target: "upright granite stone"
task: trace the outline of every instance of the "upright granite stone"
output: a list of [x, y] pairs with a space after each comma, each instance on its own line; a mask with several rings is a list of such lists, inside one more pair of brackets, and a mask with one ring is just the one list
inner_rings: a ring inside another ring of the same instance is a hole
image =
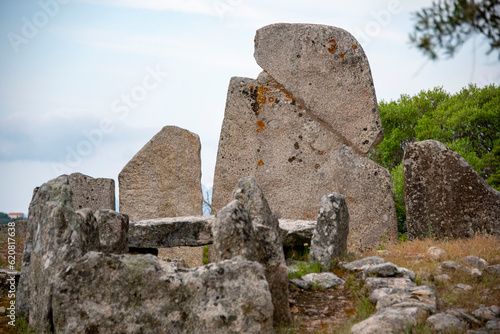
[[54, 329], [56, 333], [142, 333], [146, 334], [161, 333], [181, 334], [186, 333], [214, 334], [239, 333], [273, 333], [273, 306], [262, 266], [255, 262], [245, 261], [239, 258], [192, 269], [178, 268], [151, 255], [118, 255], [90, 252], [79, 261], [73, 264], [59, 276], [54, 287], [53, 307]]
[[[53, 313], [51, 301], [53, 284], [56, 278], [65, 267], [83, 255], [85, 251], [97, 250], [98, 243], [91, 237], [97, 235], [93, 219], [87, 219], [87, 213], [77, 214], [74, 209], [70, 179], [67, 175], [63, 175], [44, 184], [35, 190], [29, 209], [27, 238], [23, 255], [22, 273], [18, 289], [17, 304], [19, 315], [29, 316], [29, 325], [41, 332], [49, 332], [52, 328]], [[90, 236], [84, 236], [87, 232]]]
[[166, 126], [153, 137], [126, 165], [119, 174], [119, 188], [120, 212], [128, 215], [131, 222], [135, 221], [163, 217], [172, 217], [202, 214], [201, 167], [200, 153], [201, 147], [199, 137], [195, 134], [183, 129], [173, 126]]
[[274, 310], [274, 326], [291, 322], [291, 317], [288, 296], [288, 273], [283, 251], [282, 233], [280, 229], [278, 220], [271, 211], [262, 191], [253, 177], [246, 177], [239, 180], [233, 192], [233, 199], [230, 203], [217, 213], [213, 228], [215, 252], [218, 261], [229, 259], [235, 256], [241, 255], [247, 260], [260, 262], [264, 267], [266, 279], [269, 284]]
[[[183, 129], [173, 126], [166, 126], [153, 137], [126, 165], [119, 174], [120, 213], [128, 214], [130, 221], [135, 221], [165, 217], [193, 216], [202, 214], [201, 165], [200, 151], [201, 147], [199, 137], [195, 134]], [[190, 266], [197, 266], [202, 264], [202, 248], [176, 248], [160, 250], [163, 256], [176, 257], [187, 252], [194, 253], [194, 257], [200, 260], [195, 263], [189, 263]]]
[[326, 123], [330, 130], [336, 133], [358, 152], [363, 155], [383, 140], [383, 134], [374, 87], [368, 60], [360, 44], [350, 33], [340, 28], [324, 25], [279, 23], [266, 26], [257, 31], [255, 39], [255, 58], [258, 64], [297, 99], [303, 104], [307, 113]]
[[128, 253], [128, 237], [129, 223], [128, 216], [111, 210], [99, 210], [95, 212], [95, 216], [98, 228], [99, 234], [98, 240], [100, 245], [99, 249], [101, 252], [117, 254], [123, 254]]
[[391, 177], [389, 172], [372, 161], [355, 153], [352, 148], [344, 145], [332, 131], [321, 122], [310, 116], [288, 91], [281, 88], [279, 84], [263, 72], [257, 80], [232, 77], [229, 87], [224, 120], [222, 127], [215, 171], [212, 206], [215, 213], [230, 201], [233, 188], [240, 178], [250, 175], [254, 176], [268, 201], [272, 212], [287, 219], [316, 220], [322, 196], [335, 192], [344, 194], [350, 213], [348, 245], [350, 250], [361, 250], [377, 247], [381, 241], [381, 237], [385, 235], [392, 240], [397, 240], [397, 228]]
[[73, 203], [75, 210], [86, 208], [90, 208], [94, 211], [101, 209], [115, 210], [115, 183], [113, 179], [103, 178], [95, 178], [79, 173], [73, 173], [69, 175], [69, 180], [73, 196]]
[[349, 230], [349, 212], [344, 198], [341, 194], [335, 193], [323, 196], [321, 203], [321, 207], [319, 211], [317, 223], [311, 242], [310, 258], [314, 261], [319, 261], [325, 267], [329, 268], [333, 260], [347, 253], [347, 241]]
[[475, 233], [500, 235], [500, 193], [488, 185], [464, 159], [458, 154], [438, 141], [428, 140], [408, 145], [405, 151], [403, 163], [405, 190], [405, 198], [407, 214], [408, 234], [411, 239], [422, 238], [429, 236], [455, 238], [472, 237]]

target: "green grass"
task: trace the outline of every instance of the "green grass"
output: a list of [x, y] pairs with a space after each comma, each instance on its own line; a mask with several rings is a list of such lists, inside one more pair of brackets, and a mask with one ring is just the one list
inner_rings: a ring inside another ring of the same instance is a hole
[[295, 273], [289, 273], [289, 279], [296, 279], [308, 274], [313, 273], [319, 273], [322, 271], [322, 267], [320, 262], [301, 262], [296, 266], [297, 272]]

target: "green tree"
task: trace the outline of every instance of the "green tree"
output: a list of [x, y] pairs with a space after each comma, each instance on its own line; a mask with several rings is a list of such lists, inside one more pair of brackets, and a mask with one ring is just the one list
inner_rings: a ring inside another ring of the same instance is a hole
[[500, 5], [498, 0], [439, 0], [433, 2], [431, 7], [423, 9], [413, 14], [416, 21], [413, 34], [410, 34], [410, 41], [427, 56], [432, 59], [437, 59], [440, 51], [451, 58], [469, 38], [474, 35], [481, 35], [488, 40], [490, 47], [488, 54], [494, 51], [500, 51]]
[[404, 199], [403, 172], [402, 162], [405, 148], [408, 144], [417, 141], [431, 139], [440, 141], [458, 153], [493, 187], [500, 191], [500, 87], [493, 85], [479, 88], [474, 85], [469, 85], [456, 94], [452, 95], [439, 88], [421, 92], [414, 96], [402, 95], [398, 100], [389, 102], [382, 101], [378, 104], [384, 130], [384, 140], [369, 156], [378, 163], [390, 170], [392, 178], [399, 232], [406, 232], [406, 215]]

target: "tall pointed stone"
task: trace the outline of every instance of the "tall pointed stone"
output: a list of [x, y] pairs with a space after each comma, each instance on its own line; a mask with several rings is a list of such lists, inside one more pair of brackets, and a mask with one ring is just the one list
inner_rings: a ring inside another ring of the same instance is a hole
[[[200, 156], [201, 146], [198, 135], [174, 126], [165, 126], [129, 161], [119, 174], [119, 190], [120, 212], [129, 215], [131, 221], [136, 221], [163, 217], [196, 216], [202, 214], [201, 166], [201, 160]], [[160, 255], [171, 257], [183, 256], [190, 267], [202, 265], [202, 248], [174, 247], [174, 248], [160, 250]]]

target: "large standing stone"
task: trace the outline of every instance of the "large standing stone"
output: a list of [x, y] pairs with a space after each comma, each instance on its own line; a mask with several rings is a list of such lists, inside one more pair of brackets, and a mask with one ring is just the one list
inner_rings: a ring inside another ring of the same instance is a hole
[[[95, 250], [99, 243], [91, 237], [97, 235], [95, 228], [95, 220], [87, 219], [89, 210], [79, 214], [75, 213], [69, 176], [63, 175], [44, 184], [39, 188], [35, 189], [34, 195], [29, 208], [28, 229], [23, 256], [22, 273], [18, 289], [17, 304], [19, 315], [29, 315], [29, 325], [41, 332], [47, 332], [51, 331], [53, 313], [51, 301], [53, 284], [57, 276], [66, 266], [82, 256], [85, 251]], [[88, 237], [83, 235], [89, 233]]]
[[[201, 165], [200, 151], [201, 147], [199, 137], [195, 134], [183, 129], [173, 126], [166, 126], [153, 137], [126, 165], [119, 174], [120, 213], [128, 214], [130, 221], [135, 221], [165, 217], [193, 216], [202, 214]], [[183, 248], [159, 251], [165, 256], [174, 257], [189, 252], [199, 260], [194, 263], [189, 263], [189, 266], [197, 266], [202, 264], [202, 248]]]
[[349, 214], [346, 202], [343, 196], [337, 193], [332, 193], [323, 197], [321, 203], [321, 207], [319, 211], [317, 225], [312, 237], [310, 254], [312, 261], [319, 261], [325, 267], [329, 268], [333, 260], [347, 253], [347, 239], [349, 231]]
[[500, 193], [488, 185], [464, 159], [454, 151], [437, 141], [428, 140], [411, 144], [406, 147], [403, 163], [404, 170], [405, 198], [407, 214], [408, 234], [410, 238], [422, 238], [430, 236], [455, 238], [472, 237], [476, 233], [485, 233], [500, 236]]
[[373, 248], [380, 244], [382, 236], [386, 235], [389, 239], [397, 240], [397, 227], [390, 173], [372, 161], [357, 154], [350, 148], [341, 143], [338, 138], [324, 123], [309, 116], [289, 92], [284, 90], [271, 78], [263, 72], [258, 80], [232, 77], [229, 88], [224, 121], [222, 126], [215, 172], [213, 194], [213, 211], [218, 211], [230, 201], [232, 189], [239, 179], [252, 174], [267, 197], [272, 212], [287, 219], [316, 220], [322, 196], [335, 192], [344, 194], [350, 213], [348, 248], [354, 250]]
[[111, 331], [115, 333], [221, 333], [273, 333], [273, 306], [262, 266], [258, 263], [245, 261], [240, 258], [193, 269], [179, 269], [167, 262], [159, 262], [156, 257], [149, 255], [118, 255], [90, 252], [79, 261], [70, 266], [60, 277], [54, 287], [53, 306], [54, 328], [57, 333], [107, 333]]
[[95, 211], [101, 209], [115, 210], [115, 183], [113, 179], [103, 178], [95, 178], [79, 173], [73, 173], [69, 175], [69, 181], [73, 196], [73, 205], [76, 211], [77, 210], [85, 208], [89, 208]]
[[350, 33], [340, 28], [324, 25], [279, 23], [266, 26], [258, 30], [255, 39], [255, 58], [258, 64], [298, 100], [303, 103], [308, 112], [326, 123], [331, 130], [336, 132], [360, 153], [365, 154], [383, 140], [383, 134], [374, 87], [368, 60], [360, 44]]
[[237, 255], [241, 255], [246, 259], [260, 262], [264, 266], [266, 278], [268, 282], [274, 307], [274, 325], [278, 326], [283, 323], [289, 323], [291, 319], [288, 297], [288, 273], [283, 251], [282, 233], [280, 229], [278, 220], [272, 212], [262, 191], [253, 177], [246, 177], [239, 180], [233, 192], [233, 199], [230, 203], [217, 213], [213, 228], [216, 257], [218, 261], [231, 258]]

